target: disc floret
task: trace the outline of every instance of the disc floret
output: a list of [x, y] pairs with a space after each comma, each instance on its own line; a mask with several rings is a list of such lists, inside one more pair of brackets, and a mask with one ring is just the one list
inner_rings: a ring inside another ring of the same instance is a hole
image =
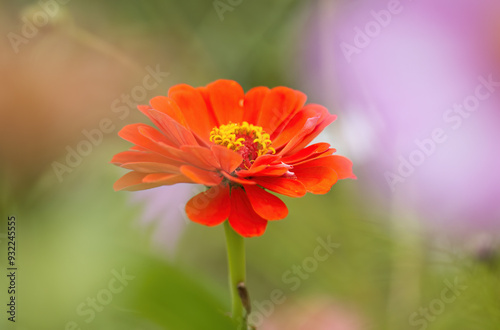
[[268, 152], [275, 153], [275, 149], [271, 147], [272, 143], [269, 133], [265, 133], [262, 127], [250, 124], [246, 121], [240, 124], [238, 123], [231, 123], [213, 128], [210, 134], [210, 141], [216, 144], [221, 145], [238, 152], [243, 156], [244, 162], [247, 168], [250, 167], [251, 163], [258, 157], [267, 154]]

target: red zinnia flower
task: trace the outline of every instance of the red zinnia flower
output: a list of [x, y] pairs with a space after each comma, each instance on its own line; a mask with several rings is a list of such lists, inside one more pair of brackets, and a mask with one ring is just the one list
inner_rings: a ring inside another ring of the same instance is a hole
[[134, 124], [124, 127], [118, 134], [124, 139], [135, 144], [129, 151], [122, 152], [114, 156], [112, 163], [131, 170], [115, 183], [114, 190], [140, 190], [183, 182], [206, 185], [209, 189], [193, 197], [186, 205], [186, 213], [192, 221], [209, 226], [221, 224], [227, 219], [234, 230], [244, 237], [260, 236], [264, 233], [268, 220], [284, 219], [288, 213], [286, 204], [268, 191], [299, 198], [309, 192], [316, 194], [326, 194], [338, 179], [355, 178], [350, 159], [332, 154], [336, 151], [327, 143], [318, 143], [307, 146], [324, 128], [337, 118], [321, 106], [314, 104], [305, 105], [306, 97], [303, 93], [284, 87], [256, 87], [245, 93], [238, 83], [228, 80], [218, 80], [204, 87], [195, 88], [185, 84], [176, 85], [169, 89], [168, 96], [157, 96], [150, 101], [151, 106], [138, 106], [139, 110], [149, 117], [159, 129], [143, 124]]

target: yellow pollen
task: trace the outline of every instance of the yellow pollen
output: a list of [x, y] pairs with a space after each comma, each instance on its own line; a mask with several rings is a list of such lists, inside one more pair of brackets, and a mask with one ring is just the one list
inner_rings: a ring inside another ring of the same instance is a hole
[[210, 134], [210, 140], [216, 144], [221, 145], [233, 150], [238, 151], [245, 146], [248, 146], [248, 142], [252, 143], [258, 156], [266, 154], [270, 151], [274, 154], [275, 153], [275, 149], [271, 147], [272, 142], [270, 139], [270, 135], [264, 132], [262, 127], [253, 125], [247, 122], [243, 122], [242, 124], [231, 123], [213, 128]]

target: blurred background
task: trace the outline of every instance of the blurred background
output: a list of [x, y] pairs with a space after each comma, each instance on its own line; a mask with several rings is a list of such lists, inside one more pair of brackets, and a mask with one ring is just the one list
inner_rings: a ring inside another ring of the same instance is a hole
[[[113, 191], [112, 185], [124, 172], [108, 163], [114, 154], [131, 147], [116, 135], [125, 124], [148, 121], [134, 108], [178, 83], [200, 86], [220, 78], [235, 79], [247, 90], [257, 85], [288, 86], [306, 92], [309, 102], [323, 104], [339, 118], [317, 139], [328, 142], [353, 161], [358, 180], [339, 181], [327, 195], [285, 200], [291, 212], [286, 220], [271, 223], [264, 236], [247, 240], [248, 286], [254, 306], [250, 321], [260, 329], [372, 330], [439, 329], [479, 330], [500, 328], [500, 293], [498, 243], [500, 228], [500, 112], [500, 4], [494, 0], [380, 0], [332, 1], [264, 0], [176, 1], [164, 0], [107, 2], [70, 0], [0, 1], [0, 75], [3, 79], [0, 95], [0, 196], [2, 219], [0, 227], [2, 329], [234, 329], [226, 315], [230, 308], [223, 227], [209, 228], [188, 222], [183, 212], [184, 203], [200, 189], [186, 184], [133, 193]], [[8, 322], [7, 217], [16, 216], [17, 323]]]

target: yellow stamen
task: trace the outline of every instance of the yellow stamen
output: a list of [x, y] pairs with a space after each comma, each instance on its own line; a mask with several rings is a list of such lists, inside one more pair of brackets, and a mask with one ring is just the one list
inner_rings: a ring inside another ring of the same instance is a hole
[[244, 145], [244, 141], [252, 141], [259, 156], [266, 154], [270, 151], [274, 154], [275, 153], [275, 149], [271, 147], [272, 143], [270, 139], [270, 135], [264, 132], [262, 127], [253, 125], [247, 122], [243, 122], [242, 124], [231, 123], [213, 128], [210, 134], [210, 141], [236, 151], [240, 150]]

